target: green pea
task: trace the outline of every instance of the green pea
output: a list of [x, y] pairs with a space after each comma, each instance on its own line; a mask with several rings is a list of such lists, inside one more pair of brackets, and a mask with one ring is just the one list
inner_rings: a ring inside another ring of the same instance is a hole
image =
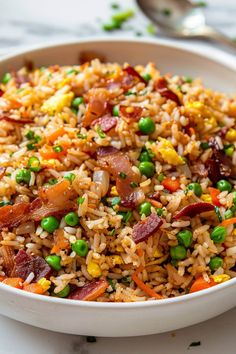
[[63, 147], [59, 145], [53, 147], [54, 152], [59, 153], [63, 151]]
[[213, 242], [217, 243], [221, 243], [224, 242], [224, 241], [226, 237], [226, 228], [222, 226], [219, 226], [215, 227], [211, 233], [211, 235], [210, 236], [213, 241]]
[[229, 147], [224, 150], [226, 155], [229, 157], [232, 157], [234, 150], [234, 146], [231, 146]]
[[41, 220], [41, 227], [46, 231], [50, 233], [53, 233], [59, 226], [59, 222], [56, 217], [53, 216], [49, 216], [44, 218]]
[[47, 183], [50, 185], [54, 185], [59, 181], [55, 178], [50, 178], [52, 179], [49, 179]]
[[77, 98], [73, 99], [71, 106], [76, 109], [78, 109], [78, 106], [84, 102], [84, 101], [83, 97], [75, 97]]
[[119, 107], [120, 106], [116, 105], [113, 107], [112, 114], [113, 112], [113, 116], [119, 116]]
[[162, 216], [163, 212], [163, 209], [161, 208], [157, 208], [156, 211], [158, 216]]
[[224, 215], [225, 219], [229, 219], [233, 217], [234, 215], [233, 211], [230, 209], [226, 210], [226, 211]]
[[61, 268], [61, 257], [56, 255], [50, 255], [45, 258], [46, 262], [50, 265], [50, 267], [57, 271], [59, 271]]
[[164, 180], [165, 176], [163, 173], [160, 173], [157, 178], [160, 183]]
[[208, 149], [210, 147], [208, 142], [202, 142], [200, 145], [200, 147], [204, 150]]
[[148, 151], [145, 151], [141, 152], [141, 153], [139, 157], [139, 161], [142, 162], [147, 161], [151, 162], [152, 160]]
[[144, 73], [142, 76], [145, 81], [147, 81], [151, 80], [152, 77], [151, 76], [149, 73]]
[[144, 214], [145, 216], [149, 216], [151, 213], [151, 203], [147, 202], [143, 202], [139, 207], [139, 211], [140, 215]]
[[31, 178], [31, 174], [30, 170], [22, 169], [17, 172], [15, 177], [16, 181], [18, 184], [22, 183], [29, 184]]
[[32, 156], [32, 158], [31, 156], [28, 162], [28, 167], [29, 167], [31, 171], [35, 172], [39, 172], [41, 170], [40, 161], [36, 156]]
[[77, 203], [78, 205], [82, 205], [84, 203], [85, 199], [84, 197], [78, 197], [77, 199]]
[[29, 143], [25, 146], [27, 146], [27, 150], [31, 151], [32, 150], [36, 150], [36, 148], [35, 144], [31, 143]]
[[72, 183], [74, 180], [76, 176], [74, 173], [69, 172], [65, 174], [64, 177], [64, 178], [68, 180]]
[[200, 184], [198, 183], [190, 183], [187, 187], [188, 190], [192, 190], [197, 197], [200, 197], [202, 194], [202, 188]]
[[185, 247], [184, 247], [180, 245], [173, 247], [170, 248], [170, 252], [171, 258], [177, 260], [181, 260], [185, 259], [187, 255], [187, 251], [186, 251]]
[[89, 249], [88, 246], [87, 242], [81, 239], [82, 240], [77, 240], [76, 242], [71, 245], [72, 250], [78, 255], [81, 257], [85, 257], [87, 254]]
[[153, 177], [153, 176], [155, 173], [155, 166], [152, 162], [146, 161], [144, 161], [139, 164], [139, 169], [142, 175], [144, 175], [149, 178]]
[[217, 256], [212, 258], [211, 259], [209, 263], [209, 266], [212, 271], [216, 271], [219, 268], [223, 266], [223, 259]]
[[65, 223], [66, 221], [67, 225], [72, 226], [72, 227], [77, 225], [79, 221], [79, 217], [78, 216], [75, 212], [71, 212], [67, 214], [66, 214], [64, 218], [65, 218]]
[[188, 230], [181, 230], [177, 235], [177, 237], [179, 244], [186, 247], [187, 248], [191, 246], [192, 242], [192, 232]]
[[148, 135], [152, 134], [155, 130], [155, 124], [153, 120], [151, 118], [147, 117], [145, 118], [141, 118], [139, 121], [138, 126], [140, 131], [145, 134]]
[[25, 137], [29, 140], [32, 140], [34, 138], [34, 134], [36, 134], [31, 130], [30, 130], [26, 133]]
[[226, 191], [231, 192], [232, 188], [232, 187], [231, 183], [226, 180], [221, 180], [217, 182], [217, 187], [222, 193], [222, 191]]
[[3, 75], [2, 82], [3, 84], [7, 84], [11, 79], [11, 74], [10, 73], [6, 73]]
[[69, 284], [67, 284], [64, 289], [59, 292], [55, 294], [54, 295], [61, 298], [64, 298], [68, 296], [70, 292], [70, 288]]

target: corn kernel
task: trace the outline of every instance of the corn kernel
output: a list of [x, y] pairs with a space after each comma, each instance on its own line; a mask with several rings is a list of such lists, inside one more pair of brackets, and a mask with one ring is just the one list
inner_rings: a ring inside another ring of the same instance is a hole
[[49, 289], [51, 285], [51, 281], [50, 281], [43, 277], [44, 278], [41, 278], [38, 282], [38, 284], [42, 287], [45, 292]]
[[87, 268], [88, 273], [94, 278], [100, 277], [102, 273], [101, 270], [100, 266], [96, 263], [91, 261], [88, 265]]
[[169, 140], [163, 138], [159, 138], [160, 142], [158, 145], [158, 151], [161, 155], [164, 160], [169, 164], [176, 165], [180, 165], [185, 163], [183, 159], [178, 155], [170, 141], [167, 141]]
[[233, 235], [236, 236], [236, 229], [233, 230]]
[[212, 199], [210, 195], [208, 194], [202, 194], [201, 199], [205, 202], [211, 203], [212, 201]]
[[231, 142], [236, 142], [236, 129], [230, 128], [226, 134], [225, 139]]
[[158, 258], [162, 256], [162, 254], [157, 248], [153, 253], [153, 257], [156, 258]]
[[117, 191], [116, 186], [114, 186], [111, 188], [111, 192], [110, 192], [112, 196], [118, 196], [118, 192]]
[[113, 265], [119, 265], [124, 263], [122, 258], [120, 257], [122, 256], [116, 255], [112, 255], [111, 257], [110, 255], [111, 262], [112, 260]]
[[70, 106], [72, 100], [74, 96], [74, 95], [71, 91], [70, 93], [59, 95], [55, 95], [49, 98], [49, 99], [45, 101], [41, 108], [44, 113], [47, 113], [51, 115], [61, 112], [64, 107], [66, 106]]
[[221, 274], [223, 275], [216, 275], [214, 277], [214, 275], [210, 277], [214, 280], [214, 282], [218, 283], [222, 283], [229, 280], [230, 278], [230, 276], [226, 274]]
[[124, 250], [122, 246], [119, 245], [116, 247], [116, 251], [119, 252], [124, 252]]
[[213, 128], [217, 127], [217, 123], [215, 118], [214, 117], [210, 117], [210, 118], [205, 120], [205, 125], [208, 125], [212, 127]]

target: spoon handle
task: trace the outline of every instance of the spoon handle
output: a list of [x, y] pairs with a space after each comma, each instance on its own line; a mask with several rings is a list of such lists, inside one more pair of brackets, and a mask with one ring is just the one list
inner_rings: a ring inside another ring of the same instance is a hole
[[200, 36], [206, 38], [206, 39], [210, 39], [225, 46], [227, 46], [232, 49], [236, 50], [236, 42], [235, 42], [231, 39], [220, 32], [209, 26], [204, 26], [204, 27]]

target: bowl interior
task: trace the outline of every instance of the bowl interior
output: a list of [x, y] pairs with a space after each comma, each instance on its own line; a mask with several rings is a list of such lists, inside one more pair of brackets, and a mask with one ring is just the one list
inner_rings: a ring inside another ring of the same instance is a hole
[[202, 53], [192, 52], [177, 45], [174, 46], [166, 44], [148, 41], [122, 40], [96, 40], [84, 41], [76, 43], [71, 43], [55, 45], [33, 50], [1, 60], [0, 75], [9, 70], [19, 68], [24, 65], [25, 61], [29, 60], [33, 61], [36, 66], [51, 65], [57, 64], [60, 65], [67, 65], [78, 64], [80, 55], [83, 52], [89, 51], [105, 57], [106, 61], [117, 62], [121, 63], [128, 62], [132, 65], [137, 64], [146, 64], [150, 61], [156, 63], [162, 74], [169, 73], [202, 78], [205, 85], [222, 92], [233, 93], [236, 89], [236, 64], [233, 68], [227, 61], [227, 55], [219, 51], [209, 49], [209, 53]]

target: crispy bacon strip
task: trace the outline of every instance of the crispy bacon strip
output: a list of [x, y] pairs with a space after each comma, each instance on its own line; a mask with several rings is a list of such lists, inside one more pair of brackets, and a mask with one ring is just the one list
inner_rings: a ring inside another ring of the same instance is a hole
[[163, 77], [162, 76], [155, 84], [155, 89], [159, 92], [162, 97], [166, 97], [166, 98], [171, 100], [175, 102], [178, 106], [181, 105], [179, 98], [175, 93], [168, 88], [168, 84], [167, 80]]
[[109, 285], [106, 279], [102, 278], [103, 279], [95, 280], [87, 284], [82, 287], [80, 287], [71, 292], [68, 298], [71, 299], [75, 300], [92, 301], [96, 300], [97, 298], [103, 294]]
[[157, 214], [153, 213], [145, 219], [141, 221], [138, 222], [133, 228], [133, 239], [136, 244], [145, 240], [152, 235], [160, 228], [163, 223], [163, 221]]
[[40, 279], [44, 277], [47, 278], [50, 276], [51, 272], [51, 268], [43, 258], [39, 256], [33, 256], [29, 255], [23, 250], [19, 250], [17, 254], [14, 259], [14, 268], [11, 275], [13, 277], [19, 277], [25, 280], [31, 272], [34, 273], [34, 278], [33, 278], [36, 282]]
[[94, 120], [99, 118], [107, 113], [109, 97], [110, 97], [109, 91], [103, 88], [95, 88], [89, 90], [86, 97], [88, 101], [84, 118], [82, 122], [83, 127], [88, 127]]
[[145, 84], [146, 86], [147, 82], [145, 80], [133, 67], [129, 66], [125, 68], [124, 67], [123, 71], [128, 73], [129, 75], [134, 76], [132, 77], [139, 79], [137, 80]]
[[214, 205], [209, 203], [201, 202], [197, 202], [186, 206], [174, 215], [174, 219], [180, 219], [183, 217], [193, 217], [204, 212], [213, 211], [214, 209]]
[[1, 230], [5, 227], [14, 227], [18, 226], [21, 222], [29, 220], [28, 219], [30, 207], [30, 203], [27, 203], [23, 202], [13, 205], [6, 205], [0, 208], [0, 230]]
[[0, 249], [1, 255], [2, 253], [3, 261], [3, 266], [5, 271], [8, 276], [11, 276], [14, 266], [14, 259], [15, 255], [14, 251], [14, 247], [10, 246], [7, 246], [3, 245]]

